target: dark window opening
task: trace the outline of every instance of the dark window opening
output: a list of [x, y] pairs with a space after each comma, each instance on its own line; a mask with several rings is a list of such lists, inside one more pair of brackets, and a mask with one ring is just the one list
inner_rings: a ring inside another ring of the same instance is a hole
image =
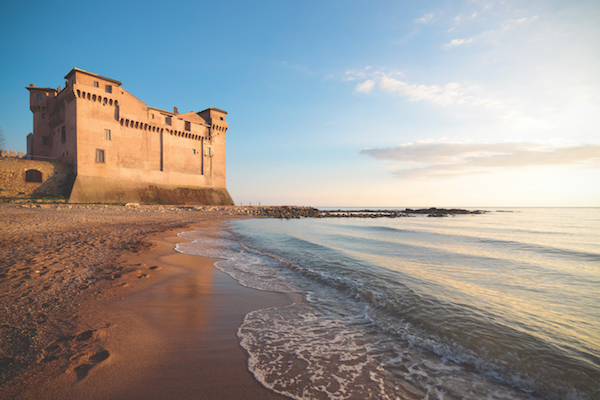
[[171, 124], [171, 116], [166, 116], [165, 119], [165, 124], [170, 126]]
[[104, 150], [97, 149], [96, 152], [96, 162], [99, 163], [104, 163], [105, 161], [105, 154]]
[[105, 91], [108, 93], [112, 93], [112, 85], [105, 85]]
[[42, 95], [40, 94], [37, 95], [37, 100], [42, 100]]
[[185, 130], [190, 131], [191, 131], [191, 122], [189, 121], [185, 121]]
[[50, 138], [48, 137], [44, 137], [42, 138], [43, 140], [43, 145], [50, 145]]
[[224, 118], [222, 117], [220, 117], [220, 120], [224, 120]]
[[42, 178], [42, 174], [41, 171], [37, 170], [28, 170], [27, 169], [25, 178], [26, 182], [36, 182], [40, 183], [43, 182]]
[[94, 82], [94, 87], [99, 87], [99, 82], [95, 81]]

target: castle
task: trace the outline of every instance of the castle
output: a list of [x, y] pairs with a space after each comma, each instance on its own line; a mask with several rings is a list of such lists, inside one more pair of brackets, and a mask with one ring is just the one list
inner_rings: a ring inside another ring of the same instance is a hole
[[69, 196], [70, 202], [130, 202], [182, 204], [234, 204], [226, 188], [225, 144], [228, 127], [225, 111], [211, 107], [203, 111], [179, 114], [177, 108], [168, 111], [150, 107], [122, 88], [122, 82], [75, 68], [65, 76], [65, 89], [27, 86], [30, 96], [30, 108], [33, 114], [33, 133], [27, 136], [27, 153], [28, 159], [72, 165], [74, 179]]

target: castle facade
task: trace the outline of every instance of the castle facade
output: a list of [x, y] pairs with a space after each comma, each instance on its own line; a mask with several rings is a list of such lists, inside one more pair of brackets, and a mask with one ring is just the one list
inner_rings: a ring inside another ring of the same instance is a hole
[[129, 202], [183, 204], [234, 204], [226, 189], [226, 134], [228, 127], [225, 111], [212, 107], [199, 112], [179, 113], [175, 107], [172, 112], [150, 107], [122, 88], [121, 82], [79, 69], [74, 67], [65, 77], [65, 89], [28, 86], [30, 94], [30, 108], [33, 114], [33, 133], [27, 136], [27, 157], [36, 160], [72, 164], [75, 177], [69, 200], [73, 202]]

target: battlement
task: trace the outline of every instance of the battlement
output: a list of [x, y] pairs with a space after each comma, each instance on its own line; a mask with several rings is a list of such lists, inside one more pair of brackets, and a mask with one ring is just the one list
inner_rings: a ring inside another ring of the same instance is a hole
[[[226, 118], [227, 112], [213, 107], [197, 112], [192, 111], [180, 114], [175, 106], [172, 112], [149, 106], [122, 87], [122, 82], [74, 67], [65, 77], [66, 81], [64, 88], [37, 87], [32, 84], [25, 88], [30, 92], [30, 108], [33, 114], [33, 133], [27, 136], [27, 158], [66, 163], [73, 166], [76, 178], [71, 197], [71, 201], [121, 201], [133, 190], [141, 194], [145, 187], [160, 187], [161, 196], [141, 201], [166, 201], [168, 191], [183, 188], [209, 193], [204, 189], [213, 189], [226, 194], [225, 147], [226, 134], [229, 128]], [[194, 201], [231, 201], [228, 195], [216, 198], [193, 195]]]
[[17, 158], [22, 159], [27, 157], [27, 155], [22, 152], [8, 151], [9, 150], [0, 149], [0, 157]]

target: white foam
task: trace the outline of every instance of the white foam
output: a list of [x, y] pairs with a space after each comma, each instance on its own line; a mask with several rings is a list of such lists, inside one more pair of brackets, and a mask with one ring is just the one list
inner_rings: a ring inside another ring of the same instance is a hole
[[398, 390], [390, 374], [386, 372], [377, 359], [370, 343], [363, 338], [363, 333], [359, 330], [347, 328], [361, 322], [352, 317], [342, 320], [331, 319], [319, 313], [307, 303], [296, 303], [284, 308], [276, 308], [254, 311], [247, 315], [238, 331], [242, 346], [249, 354], [249, 368], [260, 382], [267, 387], [279, 393], [296, 399], [317, 398], [341, 399], [358, 398], [394, 399]]
[[529, 399], [528, 395], [522, 395], [503, 386], [491, 383], [485, 378], [465, 370], [449, 358], [459, 363], [473, 356], [447, 347], [433, 335], [424, 334], [409, 323], [383, 316], [385, 311], [377, 310], [386, 300], [383, 294], [370, 292], [364, 287], [364, 282], [331, 275], [322, 271], [310, 270], [306, 266], [288, 264], [286, 260], [247, 247], [226, 232], [184, 231], [178, 236], [189, 241], [177, 244], [176, 250], [188, 254], [222, 258], [214, 265], [244, 286], [262, 290], [303, 293], [305, 301], [299, 301], [289, 307], [258, 310], [247, 314], [237, 333], [241, 343], [249, 356], [248, 367], [259, 382], [274, 391], [296, 399], [317, 398], [343, 399], [356, 398], [366, 399], [373, 398], [383, 399], [412, 398], [415, 394], [421, 398], [438, 399], [480, 398], [499, 399]]

